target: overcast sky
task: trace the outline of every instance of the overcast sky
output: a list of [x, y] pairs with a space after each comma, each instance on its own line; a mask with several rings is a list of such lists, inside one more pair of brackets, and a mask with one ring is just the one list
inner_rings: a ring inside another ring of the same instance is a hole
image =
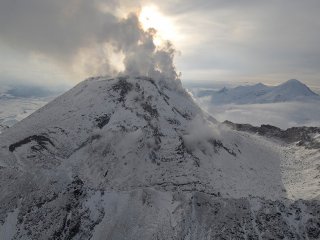
[[[124, 23], [122, 19], [127, 17], [130, 12], [134, 12], [141, 21], [143, 26], [156, 28], [160, 37], [171, 40], [178, 53], [175, 58], [177, 70], [182, 73], [182, 81], [209, 81], [260, 82], [275, 84], [293, 78], [299, 79], [312, 86], [320, 87], [320, 0], [270, 0], [266, 1], [248, 0], [176, 0], [164, 1], [69, 0], [0, 0], [0, 82], [14, 81], [35, 82], [53, 85], [72, 85], [90, 75], [113, 73], [124, 57], [113, 53], [116, 49], [127, 57], [137, 50], [129, 41], [136, 41], [133, 24], [134, 18]], [[112, 43], [113, 48], [110, 50], [105, 43]], [[113, 44], [121, 39], [122, 44]]]

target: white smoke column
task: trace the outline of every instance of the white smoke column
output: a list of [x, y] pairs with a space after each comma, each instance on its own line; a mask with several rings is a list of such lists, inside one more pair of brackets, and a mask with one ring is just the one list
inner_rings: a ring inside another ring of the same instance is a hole
[[124, 54], [124, 66], [125, 68], [124, 73], [130, 75], [137, 76], [141, 75], [163, 80], [167, 79], [174, 80], [178, 78], [174, 64], [174, 56], [176, 51], [170, 41], [164, 41], [163, 46], [157, 47], [154, 42], [154, 39], [157, 33], [156, 29], [151, 28], [145, 31], [142, 27], [137, 15], [138, 14], [130, 13], [126, 19], [121, 20], [116, 33], [112, 36], [116, 38], [111, 40], [116, 49], [116, 50]]
[[[153, 39], [157, 33], [155, 29], [144, 30], [138, 18], [140, 6], [139, 1], [116, 0], [72, 0], [68, 1], [60, 0], [14, 0], [0, 0], [0, 42], [30, 54], [39, 54], [46, 57], [67, 71], [73, 70], [82, 72], [83, 78], [92, 75], [112, 75], [120, 73], [131, 75], [143, 75], [159, 79], [177, 79], [178, 75], [173, 62], [175, 51], [170, 42], [164, 42], [163, 46], [156, 46]], [[112, 61], [112, 56], [118, 56], [122, 61], [122, 67]]]

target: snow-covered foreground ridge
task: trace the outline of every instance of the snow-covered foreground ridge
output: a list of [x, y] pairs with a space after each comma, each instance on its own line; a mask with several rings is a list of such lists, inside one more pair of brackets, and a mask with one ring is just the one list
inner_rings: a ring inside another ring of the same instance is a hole
[[235, 239], [320, 239], [320, 227], [319, 183], [317, 179], [310, 180], [307, 190], [295, 187], [306, 178], [297, 179], [293, 173], [298, 172], [302, 160], [309, 162], [309, 175], [316, 174], [319, 158], [318, 148], [305, 153], [281, 143], [245, 132], [240, 132], [218, 123], [200, 109], [183, 89], [178, 81], [157, 81], [144, 77], [121, 77], [110, 79], [99, 77], [86, 80], [3, 133], [0, 137], [0, 239]]

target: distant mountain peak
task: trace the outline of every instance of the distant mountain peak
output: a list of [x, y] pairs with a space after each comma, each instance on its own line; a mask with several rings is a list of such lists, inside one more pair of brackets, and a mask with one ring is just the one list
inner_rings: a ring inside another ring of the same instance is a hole
[[277, 86], [294, 86], [307, 87], [307, 85], [300, 81], [296, 79], [291, 79]]
[[278, 95], [283, 95], [283, 97], [289, 97], [294, 99], [296, 97], [314, 97], [318, 96], [319, 98], [319, 95], [312, 91], [307, 85], [296, 79], [291, 79], [275, 87], [275, 93], [276, 91]]
[[296, 101], [301, 101], [320, 100], [320, 96], [312, 91], [309, 87], [300, 81], [296, 79], [291, 79], [281, 84], [276, 86], [268, 86], [262, 83], [258, 83], [253, 85], [243, 85], [232, 88], [224, 88], [218, 91], [203, 91], [198, 93], [197, 97], [207, 96], [211, 96], [212, 102], [214, 104], [246, 104], [269, 103], [281, 102]]
[[228, 88], [224, 87], [217, 92], [222, 93], [224, 93], [228, 91]]
[[302, 82], [296, 79], [290, 79], [284, 83], [294, 83], [303, 84], [304, 85]]
[[261, 83], [258, 83], [254, 86], [265, 87], [266, 87], [266, 85], [260, 82]]
[[300, 83], [302, 82], [296, 79], [290, 79], [286, 82], [293, 82]]

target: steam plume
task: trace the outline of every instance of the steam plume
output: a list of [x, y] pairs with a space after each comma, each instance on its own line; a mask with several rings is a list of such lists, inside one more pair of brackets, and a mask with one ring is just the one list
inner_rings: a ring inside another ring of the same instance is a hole
[[[175, 50], [170, 42], [166, 42], [160, 47], [155, 45], [154, 40], [156, 29], [143, 30], [138, 17], [139, 2], [133, 1], [97, 0], [93, 1], [83, 0], [72, 0], [68, 1], [58, 0], [53, 1], [49, 0], [1, 0], [0, 5], [0, 41], [10, 46], [28, 53], [39, 54], [47, 57], [66, 69], [83, 70], [85, 75], [113, 75], [119, 73], [134, 75], [144, 75], [156, 78], [165, 78], [174, 79], [178, 77], [173, 61]], [[113, 57], [117, 58], [119, 63], [114, 63]], [[137, 7], [132, 7], [133, 3]]]

